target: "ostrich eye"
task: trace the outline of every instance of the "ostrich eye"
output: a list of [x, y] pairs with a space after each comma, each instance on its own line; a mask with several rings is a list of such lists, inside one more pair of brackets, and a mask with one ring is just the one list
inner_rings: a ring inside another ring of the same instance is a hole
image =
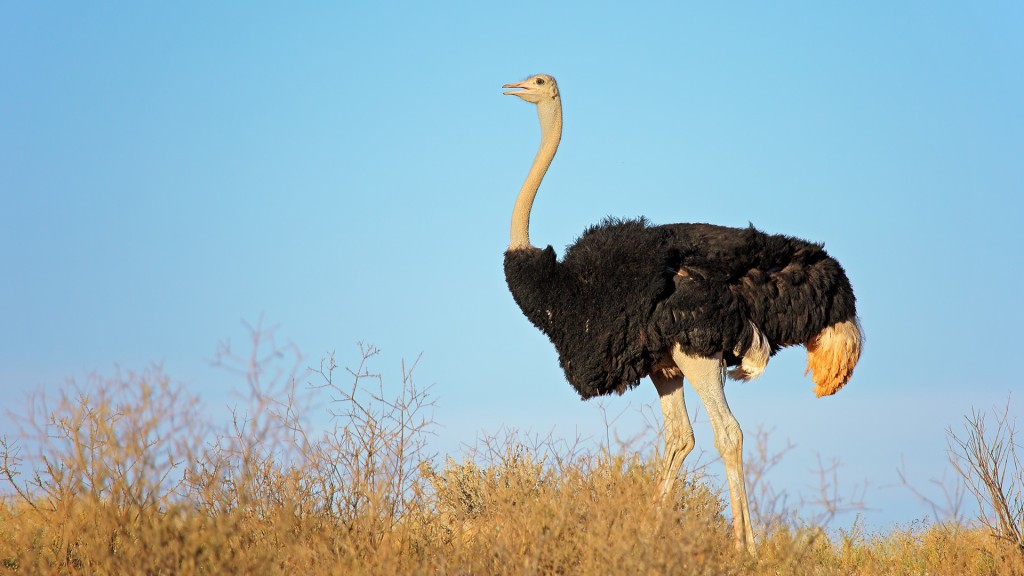
[[542, 85], [545, 83], [544, 79], [540, 78], [536, 79], [536, 84], [538, 85]]

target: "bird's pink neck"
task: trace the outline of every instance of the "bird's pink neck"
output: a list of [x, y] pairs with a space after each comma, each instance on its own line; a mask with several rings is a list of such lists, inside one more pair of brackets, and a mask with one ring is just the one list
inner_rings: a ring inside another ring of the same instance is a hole
[[540, 185], [557, 150], [562, 132], [562, 115], [559, 100], [556, 98], [551, 101], [538, 104], [538, 116], [541, 127], [541, 143], [527, 177], [516, 199], [512, 217], [509, 250], [520, 250], [532, 247], [529, 238], [529, 221], [533, 203]]

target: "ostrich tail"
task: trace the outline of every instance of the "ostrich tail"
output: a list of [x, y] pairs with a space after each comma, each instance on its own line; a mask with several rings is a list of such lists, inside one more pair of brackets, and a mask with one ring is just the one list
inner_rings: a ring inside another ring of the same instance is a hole
[[751, 321], [750, 326], [752, 333], [748, 349], [744, 352], [742, 344], [736, 346], [734, 354], [738, 355], [742, 354], [741, 364], [729, 371], [730, 379], [747, 381], [758, 377], [765, 369], [771, 355], [771, 348], [767, 337]]
[[810, 371], [815, 385], [815, 394], [819, 397], [834, 394], [848, 382], [860, 357], [862, 341], [862, 335], [858, 320], [854, 319], [832, 324], [805, 344], [808, 354], [808, 362], [805, 374]]

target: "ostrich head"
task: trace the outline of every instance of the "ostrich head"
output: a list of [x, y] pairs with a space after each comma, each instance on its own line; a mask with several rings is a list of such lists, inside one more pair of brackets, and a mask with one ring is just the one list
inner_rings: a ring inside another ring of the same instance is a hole
[[518, 90], [504, 92], [505, 95], [514, 95], [519, 97], [528, 102], [540, 105], [546, 102], [550, 102], [559, 98], [558, 88], [555, 80], [552, 76], [544, 74], [538, 74], [518, 83], [505, 84], [502, 88], [514, 88]]

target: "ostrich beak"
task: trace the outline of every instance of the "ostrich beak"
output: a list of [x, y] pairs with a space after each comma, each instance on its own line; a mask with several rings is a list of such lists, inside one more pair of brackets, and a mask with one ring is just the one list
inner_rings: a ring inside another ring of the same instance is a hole
[[503, 85], [502, 88], [513, 88], [521, 90], [507, 91], [503, 92], [504, 95], [519, 95], [525, 92], [530, 90], [530, 88], [526, 81], [523, 81], [518, 83], [511, 83]]

